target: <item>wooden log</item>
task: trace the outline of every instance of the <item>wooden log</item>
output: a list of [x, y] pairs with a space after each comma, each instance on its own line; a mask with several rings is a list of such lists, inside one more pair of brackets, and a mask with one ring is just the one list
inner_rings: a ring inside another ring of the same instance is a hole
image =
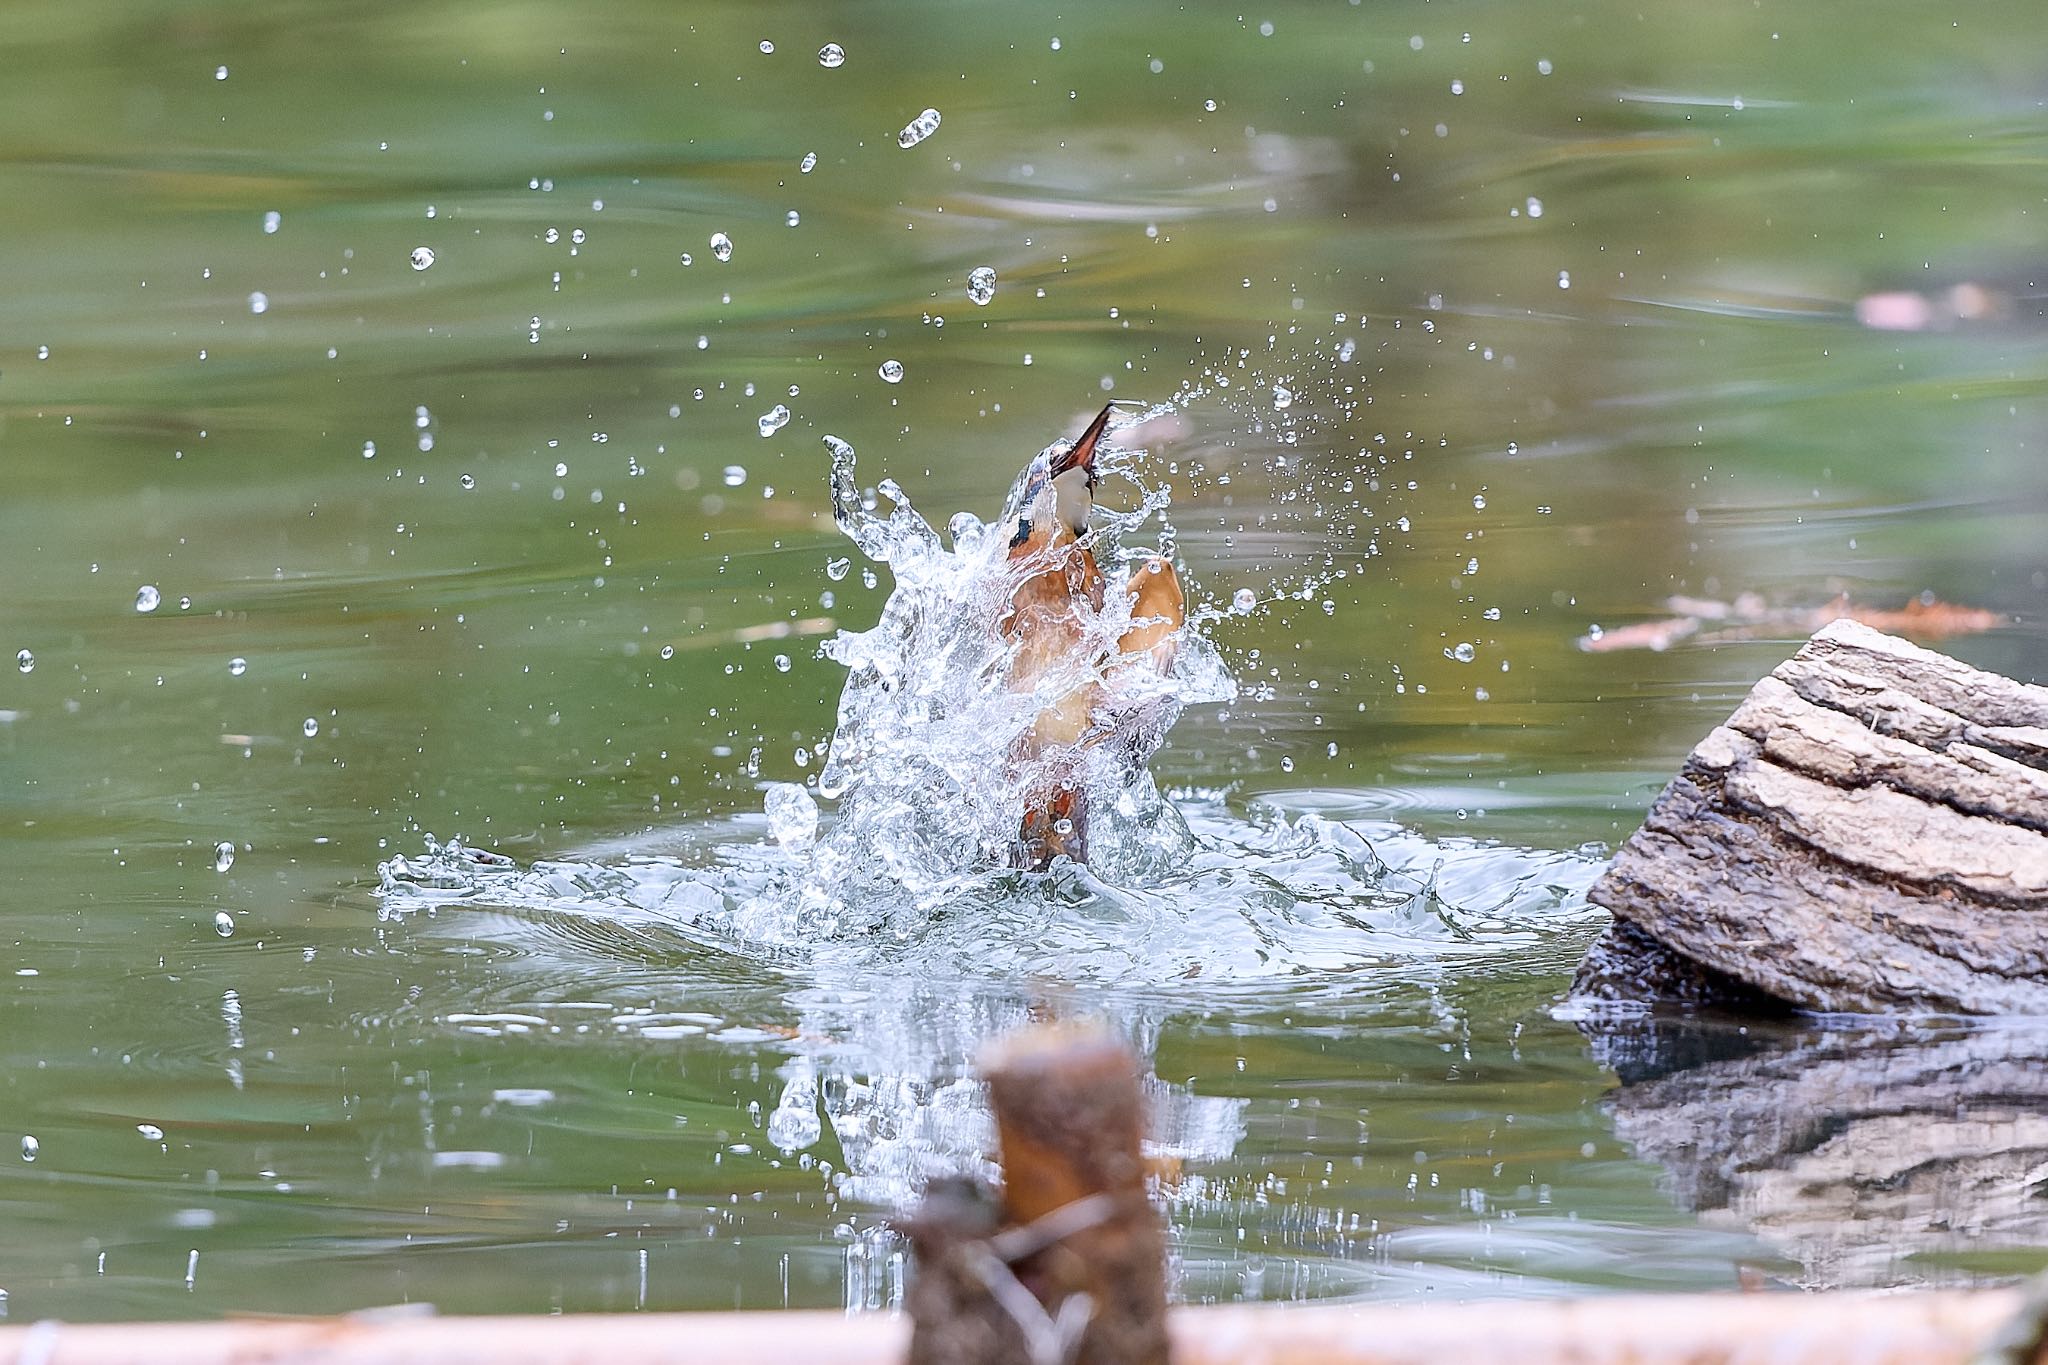
[[1162, 1218], [1149, 1201], [1141, 1143], [1145, 1116], [1138, 1061], [1122, 1043], [1098, 1031], [1056, 1026], [1026, 1030], [989, 1048], [981, 1063], [996, 1121], [1005, 1182], [999, 1200], [966, 1179], [934, 1183], [919, 1214], [907, 1223], [918, 1262], [908, 1301], [914, 1325], [909, 1358], [913, 1365], [1069, 1365], [1164, 1365], [1167, 1359]]
[[[1240, 1305], [1175, 1309], [1168, 1324], [1179, 1365], [1645, 1365], [1969, 1365], [1984, 1344], [2012, 1326], [2023, 1301], [2018, 1290], [1972, 1292], [1619, 1296], [1434, 1305]], [[441, 1318], [417, 1315], [105, 1325], [38, 1324], [0, 1329], [0, 1365], [441, 1365], [753, 1365], [766, 1361], [801, 1361], [808, 1365], [892, 1365], [903, 1360], [909, 1328], [900, 1318], [879, 1314], [776, 1312]]]
[[1673, 995], [1754, 1004], [1759, 996], [1813, 1010], [1875, 1012], [1910, 1009], [1977, 1014], [2048, 1012], [2048, 690], [1978, 670], [1844, 619], [1827, 626], [1755, 688], [1730, 719], [1700, 743], [1589, 895], [1617, 920], [1581, 965], [1573, 994], [1611, 1000]]

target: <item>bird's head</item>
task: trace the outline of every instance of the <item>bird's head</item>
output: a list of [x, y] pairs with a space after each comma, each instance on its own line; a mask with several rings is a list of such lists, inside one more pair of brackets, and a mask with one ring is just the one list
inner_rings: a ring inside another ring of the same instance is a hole
[[1085, 532], [1094, 503], [1093, 495], [1098, 479], [1094, 464], [1097, 448], [1114, 407], [1113, 403], [1102, 410], [1077, 440], [1067, 445], [1055, 445], [1033, 459], [1011, 501], [1009, 556], [1013, 560], [1073, 541]]

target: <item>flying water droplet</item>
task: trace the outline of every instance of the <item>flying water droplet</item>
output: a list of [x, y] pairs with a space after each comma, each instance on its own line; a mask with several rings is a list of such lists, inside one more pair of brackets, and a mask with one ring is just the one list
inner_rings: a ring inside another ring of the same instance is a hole
[[709, 240], [710, 248], [715, 259], [722, 263], [730, 260], [733, 253], [733, 243], [726, 233], [719, 231], [712, 234]]
[[267, 312], [269, 305], [268, 295], [261, 291], [256, 291], [249, 295], [248, 302], [251, 313], [255, 315], [261, 315]]
[[789, 672], [793, 666], [790, 657], [785, 654], [776, 654], [773, 659], [773, 664], [777, 671], [785, 673]]
[[35, 667], [36, 661], [32, 652], [25, 648], [19, 651], [17, 655], [17, 664], [20, 672], [24, 674], [32, 672]]
[[827, 43], [818, 52], [819, 65], [827, 69], [837, 69], [845, 63], [846, 57], [844, 49], [838, 43]]
[[213, 922], [214, 929], [217, 935], [223, 938], [231, 937], [235, 929], [233, 917], [229, 912], [223, 910], [216, 913]]
[[422, 245], [414, 248], [410, 255], [410, 261], [412, 268], [416, 271], [423, 271], [431, 267], [435, 261], [435, 254], [431, 247]]
[[815, 152], [807, 152], [800, 161], [799, 167], [800, 173], [807, 174], [813, 170], [817, 163], [817, 156]]
[[262, 230], [266, 235], [275, 234], [281, 225], [281, 214], [274, 210], [264, 213]]
[[728, 487], [739, 487], [745, 483], [747, 476], [747, 471], [744, 466], [730, 465], [724, 468], [722, 475], [724, 485]]
[[25, 1135], [21, 1140], [20, 1148], [22, 1160], [27, 1163], [32, 1163], [36, 1161], [40, 1152], [40, 1141], [33, 1135]]
[[231, 868], [235, 859], [235, 851], [234, 844], [230, 841], [221, 841], [215, 845], [215, 853], [214, 866], [217, 873], [227, 873]]
[[904, 367], [898, 360], [890, 359], [883, 362], [878, 368], [878, 374], [886, 382], [892, 384], [899, 383], [904, 376]]
[[302, 733], [308, 739], [316, 737], [319, 732], [319, 723], [316, 718], [307, 717], [302, 725]]
[[791, 419], [791, 413], [787, 406], [778, 403], [767, 413], [758, 418], [759, 435], [764, 438], [771, 437], [777, 431], [788, 424]]
[[157, 609], [161, 601], [161, 594], [155, 585], [145, 584], [138, 591], [135, 601], [135, 610], [139, 613], [151, 613]]
[[933, 134], [941, 124], [941, 115], [935, 108], [926, 108], [898, 133], [899, 146], [906, 149], [913, 147]]
[[995, 296], [997, 279], [995, 270], [991, 267], [983, 266], [972, 270], [968, 277], [967, 295], [973, 303], [979, 306], [986, 306]]
[[1252, 611], [1257, 605], [1256, 594], [1250, 588], [1239, 588], [1234, 592], [1230, 609], [1236, 614], [1246, 614]]
[[1544, 210], [1544, 206], [1540, 198], [1531, 196], [1526, 199], [1525, 206], [1526, 215], [1532, 219], [1542, 218]]
[[1294, 396], [1290, 389], [1276, 384], [1273, 388], [1273, 406], [1275, 410], [1285, 410], [1291, 407]]
[[1487, 504], [1483, 494], [1475, 494], [1472, 499], [1472, 504], [1475, 510], [1484, 510]]
[[839, 557], [828, 560], [825, 566], [826, 575], [833, 581], [844, 581], [851, 569], [851, 562], [849, 557]]
[[1473, 661], [1476, 653], [1474, 645], [1469, 642], [1461, 642], [1452, 648], [1444, 651], [1446, 657], [1462, 663], [1469, 663]]

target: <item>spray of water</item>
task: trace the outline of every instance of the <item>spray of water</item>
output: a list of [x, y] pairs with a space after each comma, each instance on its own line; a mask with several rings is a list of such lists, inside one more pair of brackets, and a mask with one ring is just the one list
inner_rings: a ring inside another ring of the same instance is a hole
[[[676, 826], [588, 861], [517, 866], [450, 842], [381, 865], [382, 905], [391, 914], [464, 900], [603, 921], [611, 933], [659, 932], [700, 948], [859, 974], [887, 962], [928, 976], [1025, 977], [1148, 985], [1187, 978], [1214, 984], [1441, 966], [1445, 960], [1528, 948], [1549, 927], [1587, 918], [1580, 892], [1599, 866], [1593, 858], [1423, 837], [1383, 820], [1339, 820], [1281, 810], [1236, 811], [1216, 793], [1162, 794], [1144, 765], [1186, 707], [1232, 700], [1239, 689], [1208, 632], [1245, 609], [1196, 588], [1169, 667], [1118, 669], [1118, 643], [1133, 624], [1126, 583], [1151, 555], [1177, 552], [1165, 477], [1200, 483], [1202, 468], [1117, 447], [1113, 435], [1098, 448], [1099, 499], [1086, 540], [1106, 580], [1100, 609], [1077, 602], [1078, 640], [1068, 660], [1018, 687], [1011, 665], [1016, 647], [998, 626], [1022, 572], [1006, 555], [1026, 485], [1022, 476], [996, 521], [958, 513], [941, 535], [890, 479], [863, 489], [851, 445], [827, 436], [834, 519], [859, 552], [895, 580], [875, 627], [835, 637], [823, 651], [848, 669], [825, 765], [811, 786], [776, 782], [765, 789], [762, 814]], [[1057, 858], [1042, 872], [1016, 865], [1023, 816], [1052, 784], [1080, 790], [1089, 810], [1086, 865]], [[1044, 752], [1020, 743], [1046, 709], [1083, 693], [1115, 741]], [[1218, 370], [1168, 404], [1134, 415], [1123, 430], [1243, 387]], [[1320, 587], [1314, 570], [1289, 595], [1306, 596]], [[1263, 516], [1295, 513], [1290, 501]]]
[[[1012, 562], [1007, 550], [1027, 492], [1022, 476], [1001, 517], [991, 524], [963, 512], [949, 523], [950, 548], [891, 480], [864, 494], [856, 481], [853, 447], [831, 436], [833, 512], [840, 528], [866, 557], [891, 569], [896, 584], [872, 630], [841, 633], [824, 651], [849, 670], [818, 795], [837, 803], [836, 818], [822, 824], [809, 792], [789, 784], [771, 788], [765, 804], [772, 834], [792, 859], [787, 887], [744, 911], [737, 928], [750, 937], [829, 934], [874, 921], [875, 911], [932, 911], [1009, 879], [1025, 815], [1050, 787], [1078, 788], [1090, 813], [1088, 859], [1097, 875], [1125, 881], [1153, 878], [1192, 850], [1188, 827], [1157, 790], [1143, 764], [1186, 706], [1234, 698], [1236, 687], [1215, 648], [1197, 627], [1183, 627], [1167, 667], [1124, 663], [1117, 644], [1133, 624], [1128, 580], [1156, 550], [1136, 543], [1155, 523], [1170, 553], [1165, 490], [1147, 482], [1134, 455], [1103, 447], [1096, 468], [1104, 482], [1128, 484], [1135, 507], [1126, 513], [1101, 508], [1084, 541], [1107, 579], [1101, 608], [1076, 599], [1074, 648], [1023, 688], [1011, 668], [1018, 645], [997, 627], [1030, 567]], [[1041, 751], [1025, 741], [1038, 717], [1078, 699], [1091, 712], [1098, 741]]]

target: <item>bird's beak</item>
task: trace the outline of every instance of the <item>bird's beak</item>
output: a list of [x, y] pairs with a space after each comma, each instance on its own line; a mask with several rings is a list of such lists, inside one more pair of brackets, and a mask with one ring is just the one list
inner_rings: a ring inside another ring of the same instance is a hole
[[1088, 471], [1088, 483], [1092, 487], [1095, 481], [1092, 467], [1097, 446], [1115, 406], [1113, 402], [1104, 408], [1069, 449], [1053, 458], [1049, 472], [1054, 479], [1076, 468]]

